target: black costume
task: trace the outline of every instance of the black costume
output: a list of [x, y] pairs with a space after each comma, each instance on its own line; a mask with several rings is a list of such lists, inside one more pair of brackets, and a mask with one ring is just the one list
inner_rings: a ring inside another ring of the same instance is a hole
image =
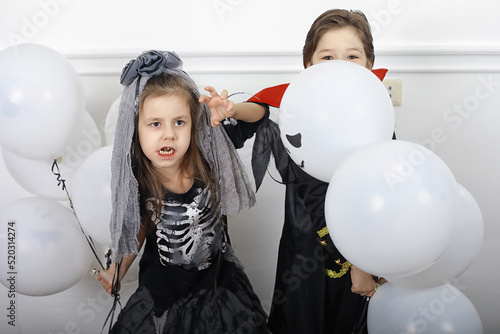
[[[328, 234], [323, 210], [326, 191], [328, 184], [309, 176], [294, 163], [283, 148], [284, 157], [280, 161], [285, 168], [280, 171], [286, 184], [285, 213], [285, 220], [279, 247], [279, 253], [272, 307], [268, 324], [272, 333], [294, 334], [323, 333], [350, 333], [359, 319], [359, 315], [366, 303], [364, 298], [351, 292], [350, 265], [336, 249]], [[277, 126], [270, 125], [272, 121], [266, 119], [261, 126], [268, 128], [257, 132], [256, 145], [262, 135], [280, 138], [269, 133], [277, 131]], [[239, 135], [238, 127], [245, 122], [240, 121], [231, 129], [226, 129], [233, 140]], [[235, 147], [243, 147], [243, 141], [235, 141]], [[263, 157], [257, 152], [263, 148], [254, 147], [254, 154]], [[270, 145], [269, 141], [263, 140]]]
[[[268, 323], [271, 332], [275, 334], [297, 334], [320, 333], [339, 334], [366, 333], [366, 309], [369, 302], [366, 298], [351, 292], [350, 264], [340, 253], [331, 240], [326, 224], [324, 211], [325, 197], [328, 184], [316, 179], [305, 172], [292, 161], [282, 143], [277, 124], [269, 120], [269, 107], [279, 107], [284, 93], [288, 85], [284, 84], [265, 89], [252, 97], [247, 101], [260, 104], [267, 109], [267, 115], [257, 130], [252, 157], [252, 166], [258, 189], [266, 171], [271, 152], [286, 187], [285, 206], [285, 219], [279, 249], [272, 306]], [[225, 127], [237, 148], [243, 146], [243, 141], [234, 138], [238, 135], [238, 125], [245, 122], [240, 122], [232, 128]], [[382, 81], [386, 73], [387, 69], [377, 69], [372, 72]]]
[[[155, 328], [163, 328], [162, 333], [180, 334], [197, 333], [211, 333], [215, 334], [230, 333], [269, 333], [266, 324], [267, 317], [241, 265], [232, 250], [227, 232], [226, 216], [215, 215], [210, 203], [210, 191], [196, 181], [186, 194], [167, 194], [162, 203], [161, 215], [152, 217], [155, 227], [147, 236], [144, 251], [140, 261], [139, 286], [136, 292], [131, 296], [112, 329], [112, 333], [156, 333]], [[258, 123], [242, 125], [245, 129], [241, 133], [252, 134]], [[148, 200], [150, 210], [154, 212], [153, 199]]]
[[265, 328], [266, 316], [243, 269], [234, 255], [228, 240], [225, 221], [225, 217], [221, 220], [214, 215], [212, 209], [208, 206], [210, 193], [203, 186], [195, 183], [186, 194], [171, 194], [163, 203], [162, 215], [156, 219], [156, 227], [147, 237], [144, 252], [140, 262], [139, 287], [128, 301], [111, 332], [116, 333], [155, 333], [155, 317], [162, 319], [163, 333], [268, 333]]

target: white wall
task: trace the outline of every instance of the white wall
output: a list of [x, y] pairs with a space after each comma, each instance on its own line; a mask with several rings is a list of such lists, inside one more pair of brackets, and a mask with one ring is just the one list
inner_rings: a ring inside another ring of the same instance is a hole
[[38, 0], [24, 0], [8, 3], [4, 0], [0, 17], [0, 26], [4, 32], [0, 38], [0, 46], [7, 46], [10, 39], [24, 39], [41, 42], [58, 50], [71, 51], [98, 50], [107, 54], [111, 50], [163, 48], [186, 52], [191, 51], [241, 52], [300, 51], [306, 33], [313, 20], [323, 11], [334, 7], [363, 9], [372, 23], [377, 45], [381, 47], [424, 46], [499, 46], [500, 38], [496, 29], [498, 3], [494, 0], [471, 1], [387, 0], [368, 1], [352, 0], [329, 1], [243, 0], [173, 1], [165, 0], [126, 1]]
[[[500, 290], [495, 286], [500, 276], [498, 265], [500, 229], [498, 223], [500, 212], [497, 203], [500, 193], [500, 161], [497, 156], [500, 96], [500, 22], [497, 18], [500, 7], [498, 1], [454, 1], [406, 0], [338, 1], [232, 0], [164, 1], [24, 0], [0, 4], [0, 49], [8, 47], [13, 39], [44, 44], [65, 54], [80, 74], [86, 90], [87, 109], [102, 129], [109, 106], [120, 93], [119, 74], [126, 62], [145, 49], [176, 50], [185, 61], [185, 68], [201, 87], [210, 84], [236, 92], [254, 93], [261, 88], [289, 81], [301, 70], [300, 52], [305, 35], [314, 18], [325, 10], [333, 7], [361, 9], [368, 15], [374, 31], [377, 57], [375, 66], [391, 69], [387, 77], [403, 79], [403, 104], [395, 108], [398, 138], [417, 141], [432, 149], [446, 162], [459, 182], [473, 194], [482, 210], [485, 226], [485, 239], [480, 253], [467, 272], [454, 283], [473, 303], [481, 316], [486, 333], [497, 333], [500, 329]], [[67, 291], [48, 297], [18, 296], [18, 328], [9, 328], [4, 320], [0, 321], [0, 331], [8, 333], [92, 333], [100, 331], [111, 302], [101, 291], [99, 283], [89, 276]], [[230, 232], [235, 248], [266, 308], [271, 298], [277, 248], [282, 224], [283, 188], [268, 178], [258, 194], [258, 207], [231, 219]], [[29, 195], [9, 175], [4, 165], [0, 163], [0, 208], [13, 200]], [[444, 116], [448, 111], [461, 105], [465, 111], [460, 118], [461, 123], [449, 122]], [[0, 309], [7, 305], [6, 289], [0, 285]], [[436, 141], [432, 136], [434, 129], [442, 129], [446, 136]], [[134, 288], [131, 283], [123, 292], [123, 303]], [[477, 89], [491, 94], [477, 99]], [[248, 162], [249, 150], [242, 150], [241, 154]]]

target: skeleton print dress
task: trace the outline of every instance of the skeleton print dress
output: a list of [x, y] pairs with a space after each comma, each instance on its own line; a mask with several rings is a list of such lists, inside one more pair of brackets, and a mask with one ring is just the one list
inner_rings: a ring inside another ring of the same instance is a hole
[[[218, 219], [211, 206], [209, 189], [196, 182], [186, 194], [169, 194], [162, 202], [162, 213], [152, 217], [155, 227], [147, 237], [143, 254], [140, 262], [139, 287], [126, 304], [112, 330], [113, 333], [173, 333], [177, 334], [200, 333], [268, 333], [266, 326], [266, 315], [248, 279], [233, 252], [227, 235], [226, 218]], [[149, 200], [149, 208], [153, 208], [153, 201]]]

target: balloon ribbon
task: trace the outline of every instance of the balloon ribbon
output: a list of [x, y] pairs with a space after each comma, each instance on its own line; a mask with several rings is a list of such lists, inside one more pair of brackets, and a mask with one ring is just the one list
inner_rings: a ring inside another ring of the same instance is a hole
[[71, 208], [74, 215], [82, 232], [94, 255], [102, 269], [105, 269], [99, 258], [97, 254], [95, 246], [93, 241], [91, 237], [87, 235], [82, 226], [80, 222], [74, 209], [72, 201], [65, 183], [66, 180], [62, 178], [57, 159], [54, 159], [51, 170], [52, 172], [57, 178], [58, 183], [57, 186], [60, 186], [63, 191], [65, 191], [67, 197]]

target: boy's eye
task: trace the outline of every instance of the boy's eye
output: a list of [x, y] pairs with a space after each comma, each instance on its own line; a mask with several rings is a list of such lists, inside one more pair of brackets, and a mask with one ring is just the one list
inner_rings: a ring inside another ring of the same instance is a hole
[[325, 56], [321, 59], [328, 60], [332, 60], [335, 59], [331, 56]]
[[348, 56], [348, 59], [354, 60], [352, 59], [357, 59], [358, 57], [354, 55], [350, 55], [352, 56]]

